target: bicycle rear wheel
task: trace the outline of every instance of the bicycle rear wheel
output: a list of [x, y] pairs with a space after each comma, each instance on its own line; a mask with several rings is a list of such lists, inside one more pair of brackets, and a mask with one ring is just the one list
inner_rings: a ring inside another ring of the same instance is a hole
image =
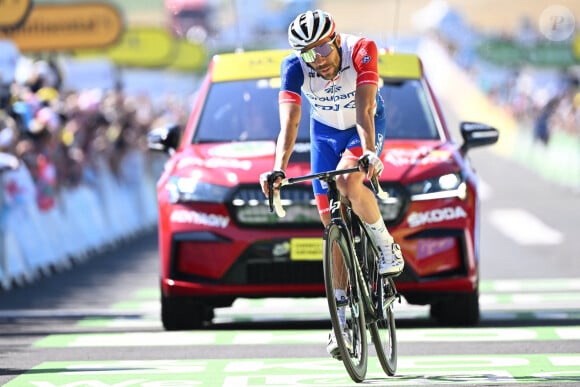
[[380, 308], [379, 313], [380, 318], [369, 326], [371, 334], [372, 341], [380, 363], [385, 373], [390, 376], [395, 375], [397, 367], [397, 343], [396, 328], [392, 302], [386, 304], [386, 300], [396, 296], [396, 289], [392, 278], [382, 278], [379, 276], [377, 280], [377, 308]]
[[[362, 382], [366, 376], [368, 356], [365, 316], [361, 297], [355, 298], [353, 292], [357, 288], [357, 284], [350, 281], [357, 277], [349, 272], [351, 266], [346, 262], [352, 262], [350, 244], [344, 226], [332, 223], [325, 229], [323, 251], [323, 262], [325, 286], [331, 320], [336, 339], [340, 352], [341, 359], [352, 380], [356, 382]], [[348, 349], [342, 334], [338, 311], [339, 305], [345, 309], [346, 327], [352, 342], [352, 351]], [[346, 291], [347, 295], [345, 302], [337, 302], [335, 295], [335, 289], [342, 289]]]

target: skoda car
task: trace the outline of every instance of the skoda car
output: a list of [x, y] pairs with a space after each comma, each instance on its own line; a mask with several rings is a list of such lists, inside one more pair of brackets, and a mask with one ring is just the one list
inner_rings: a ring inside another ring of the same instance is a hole
[[[289, 186], [281, 192], [287, 215], [282, 219], [271, 213], [259, 184], [259, 174], [272, 168], [279, 126], [278, 101], [280, 63], [288, 50], [225, 53], [213, 57], [197, 94], [187, 125], [183, 128], [172, 125], [153, 129], [149, 135], [149, 148], [170, 154], [157, 185], [159, 222], [158, 228], [160, 263], [161, 311], [163, 326], [168, 330], [197, 329], [212, 322], [214, 308], [231, 305], [236, 298], [289, 297], [324, 297], [321, 255], [323, 231], [310, 184]], [[420, 57], [385, 51], [380, 54], [379, 68], [381, 79], [380, 90], [386, 103], [388, 126], [382, 158], [385, 168], [381, 178], [382, 187], [391, 196], [379, 204], [388, 227], [401, 246], [406, 262], [404, 272], [396, 279], [398, 288], [409, 304], [430, 305], [431, 317], [443, 324], [470, 325], [479, 321], [478, 267], [479, 227], [478, 180], [466, 156], [470, 148], [495, 143], [498, 138], [497, 130], [484, 124], [469, 122], [460, 123], [461, 140], [452, 139], [436, 99], [424, 74]], [[310, 174], [308, 114], [304, 114], [292, 158], [286, 172], [287, 176]]]

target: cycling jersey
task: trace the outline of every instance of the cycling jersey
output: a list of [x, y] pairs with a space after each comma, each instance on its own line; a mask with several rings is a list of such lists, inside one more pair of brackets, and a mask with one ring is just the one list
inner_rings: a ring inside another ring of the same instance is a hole
[[[327, 80], [321, 77], [299, 57], [299, 53], [291, 53], [281, 64], [281, 86], [279, 96], [279, 103], [301, 103], [301, 94], [305, 95], [311, 106], [310, 116], [311, 152], [311, 164], [313, 173], [335, 169], [345, 149], [349, 149], [357, 156], [362, 155], [359, 138], [356, 128], [355, 91], [357, 86], [364, 84], [374, 84], [378, 86], [378, 56], [376, 44], [369, 39], [341, 33], [341, 60], [339, 72], [333, 80]], [[381, 153], [386, 127], [386, 119], [383, 99], [377, 91], [375, 102], [375, 138], [377, 154]], [[326, 189], [319, 180], [314, 180], [313, 185], [320, 212], [326, 212]]]
[[[351, 35], [341, 34], [341, 61], [339, 73], [333, 80], [327, 80], [318, 75], [315, 71], [299, 58], [299, 54], [295, 53], [290, 55], [283, 61], [281, 71], [281, 84], [279, 102], [292, 102], [300, 104], [301, 100], [301, 93], [303, 93], [309, 101], [311, 106], [311, 117], [317, 121], [340, 130], [348, 129], [356, 125], [355, 92], [357, 86], [364, 84], [374, 84], [378, 86], [377, 49], [374, 41]], [[382, 100], [377, 92], [377, 102], [382, 105]]]

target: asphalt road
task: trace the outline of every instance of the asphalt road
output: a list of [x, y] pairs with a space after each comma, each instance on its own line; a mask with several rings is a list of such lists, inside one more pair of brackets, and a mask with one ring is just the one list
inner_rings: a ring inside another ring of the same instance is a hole
[[[57, 273], [30, 286], [0, 294], [0, 384], [8, 386], [176, 386], [351, 385], [342, 364], [327, 357], [324, 347], [329, 325], [323, 299], [239, 300], [233, 307], [218, 310], [213, 328], [199, 332], [164, 332], [158, 318], [156, 233], [152, 231], [64, 272]], [[550, 184], [514, 162], [497, 157], [490, 149], [472, 151], [471, 158], [482, 178], [483, 218], [481, 233], [482, 319], [480, 326], [467, 329], [448, 329], [435, 326], [428, 318], [427, 309], [403, 304], [397, 307], [399, 342], [399, 375], [386, 381], [375, 360], [369, 363], [368, 384], [375, 385], [474, 385], [498, 386], [516, 382], [520, 385], [578, 385], [580, 381], [580, 271], [577, 237], [580, 233], [577, 217], [580, 197], [573, 192]]]

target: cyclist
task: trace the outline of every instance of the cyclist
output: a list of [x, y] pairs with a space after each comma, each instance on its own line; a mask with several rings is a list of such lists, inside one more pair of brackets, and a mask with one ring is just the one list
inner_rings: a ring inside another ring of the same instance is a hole
[[[273, 170], [261, 175], [262, 190], [268, 195], [268, 180], [278, 183], [285, 177], [285, 171], [296, 140], [301, 114], [301, 99], [302, 93], [310, 103], [311, 166], [313, 174], [337, 168], [354, 168], [362, 156], [368, 156], [369, 164], [366, 178], [381, 174], [384, 167], [378, 156], [382, 149], [386, 127], [386, 120], [384, 103], [378, 91], [379, 83], [377, 49], [376, 43], [367, 38], [335, 33], [335, 22], [330, 14], [322, 10], [306, 11], [297, 16], [288, 27], [288, 41], [294, 52], [284, 59], [281, 66], [281, 86], [279, 94], [279, 112], [281, 129], [277, 140], [275, 160]], [[404, 267], [404, 261], [398, 245], [386, 228], [373, 192], [362, 183], [366, 175], [361, 172], [337, 177], [337, 185], [342, 195], [350, 201], [354, 211], [369, 225], [379, 248], [379, 270], [381, 275], [398, 275]], [[330, 223], [329, 206], [326, 194], [327, 190], [318, 179], [312, 185], [322, 222], [325, 226]], [[332, 329], [327, 350], [334, 358], [340, 353]], [[344, 306], [339, 313], [346, 342], [352, 346], [344, 321]], [[345, 290], [338, 290], [335, 295], [339, 300], [345, 296]]]

